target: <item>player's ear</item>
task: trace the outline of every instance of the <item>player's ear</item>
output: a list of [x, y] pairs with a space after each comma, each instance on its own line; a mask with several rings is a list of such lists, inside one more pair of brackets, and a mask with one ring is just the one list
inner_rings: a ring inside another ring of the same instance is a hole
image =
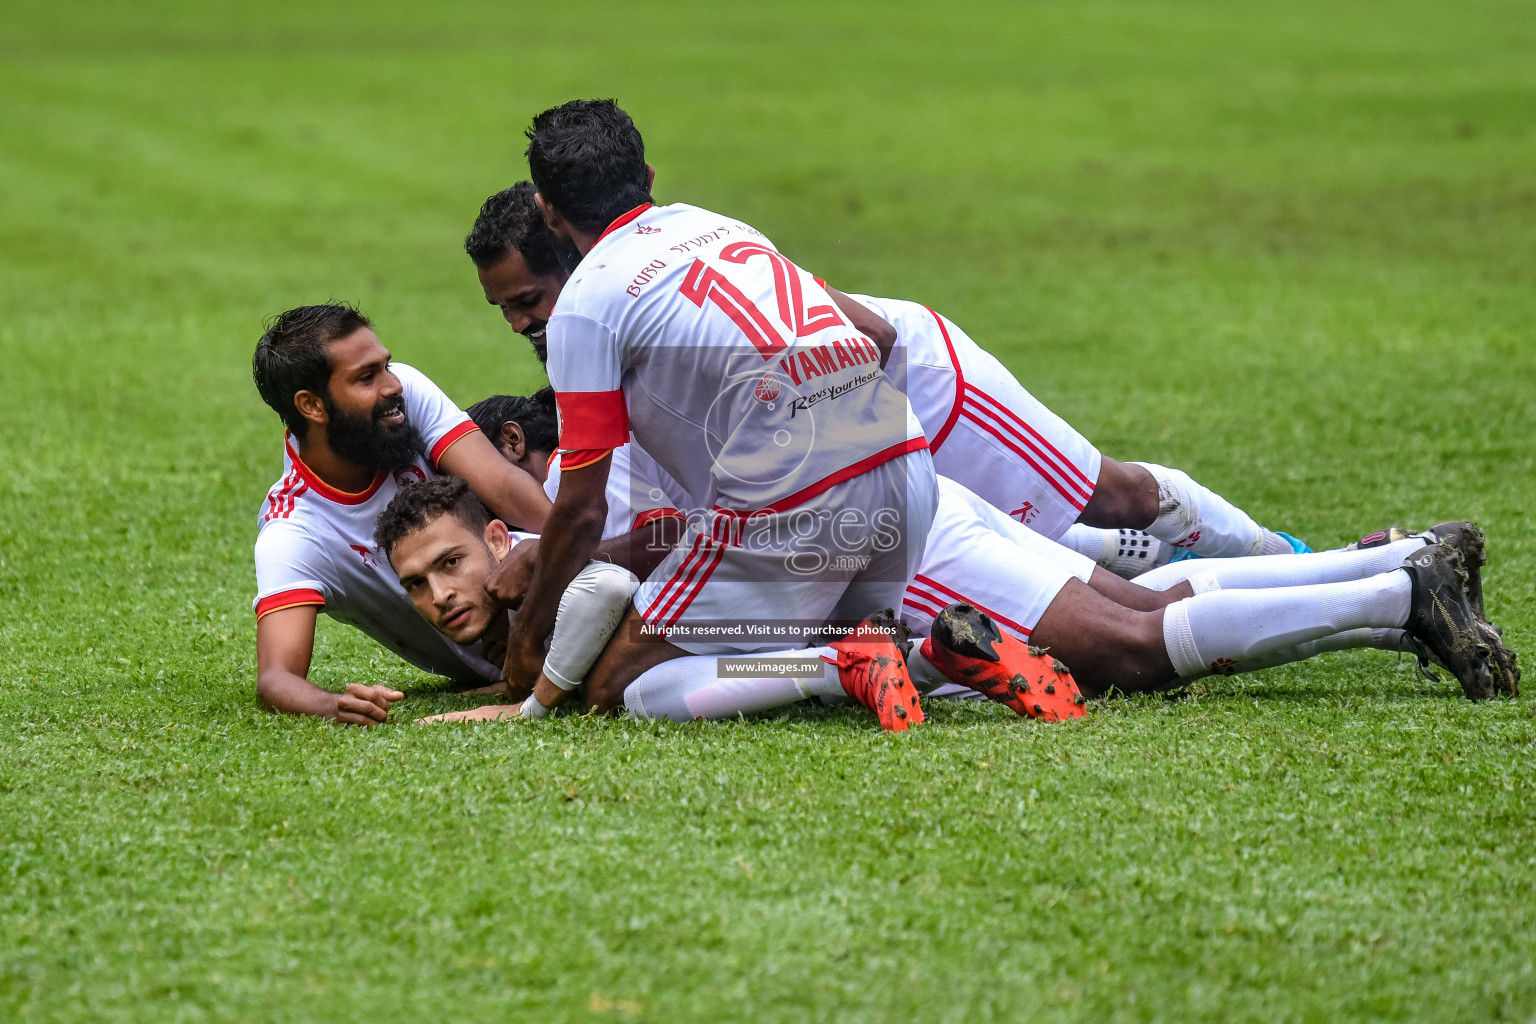
[[310, 390], [299, 390], [294, 397], [294, 404], [301, 416], [312, 424], [325, 425], [328, 421], [325, 405], [320, 396]]
[[501, 440], [499, 446], [504, 456], [511, 462], [520, 463], [526, 454], [526, 439], [522, 429], [518, 423], [509, 420], [503, 423], [501, 429]]
[[534, 197], [536, 205], [543, 216], [547, 226], [553, 234], [560, 238], [569, 238], [565, 231], [565, 219], [544, 198], [541, 193], [536, 192]]
[[651, 192], [656, 173], [653, 165], [646, 163], [647, 193]]
[[505, 558], [511, 547], [510, 537], [506, 524], [498, 519], [494, 519], [486, 525], [483, 534], [484, 541], [494, 557], [499, 561]]

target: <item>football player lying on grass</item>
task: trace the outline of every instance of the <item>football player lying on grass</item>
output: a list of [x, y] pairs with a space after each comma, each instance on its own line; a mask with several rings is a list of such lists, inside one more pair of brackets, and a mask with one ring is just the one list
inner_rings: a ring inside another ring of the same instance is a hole
[[[1033, 397], [1010, 372], [952, 322], [916, 302], [846, 295], [828, 287], [828, 292], [855, 327], [887, 352], [886, 372], [908, 399], [927, 436], [936, 470], [1048, 538], [1061, 541], [1125, 577], [1150, 569], [1183, 552], [1208, 557], [1284, 554], [1308, 550], [1302, 542], [1259, 526], [1251, 517], [1178, 470], [1147, 463], [1122, 463], [1102, 455], [1087, 439]], [[465, 243], [488, 302], [498, 307], [509, 325], [528, 339], [542, 362], [547, 356], [545, 331], [556, 301], [580, 256], [550, 232], [535, 202], [532, 182], [521, 182], [486, 200]], [[804, 360], [783, 362], [776, 381], [786, 393], [811, 384], [818, 367]]]
[[[393, 566], [399, 583], [421, 617], [455, 643], [503, 645], [515, 610], [489, 596], [485, 584], [492, 569], [507, 556], [519, 538], [491, 514], [463, 480], [440, 476], [411, 484], [396, 494], [378, 519], [374, 541]], [[564, 590], [541, 670], [530, 696], [521, 703], [521, 714], [538, 718], [566, 692], [580, 685], [627, 610], [639, 580], [629, 570], [608, 561], [591, 561]], [[517, 705], [486, 710], [473, 717], [493, 718], [516, 711]]]
[[[1469, 523], [1446, 523], [1427, 534], [1384, 536], [1356, 551], [1313, 553], [1282, 560], [1255, 557], [1174, 563], [1128, 584], [1076, 554], [1042, 539], [956, 484], [941, 478], [940, 507], [921, 570], [908, 589], [898, 628], [919, 638], [890, 652], [909, 663], [916, 688], [934, 696], [960, 696], [975, 690], [1023, 714], [1057, 720], [1082, 714], [1077, 683], [1091, 696], [1179, 685], [1204, 675], [1257, 670], [1329, 651], [1365, 647], [1407, 652], [1451, 667], [1470, 698], [1490, 697], [1497, 688], [1513, 694], [1519, 678], [1513, 655], [1481, 616], [1482, 537]], [[818, 663], [839, 663], [844, 643], [736, 659], [738, 669], [765, 658], [816, 673], [720, 678], [722, 661], [712, 656], [678, 658], [648, 671], [622, 693], [622, 703], [634, 714], [683, 720], [734, 716], [818, 696], [853, 696], [879, 713], [887, 729], [922, 721], [919, 706], [900, 716], [844, 673], [828, 678]], [[536, 474], [551, 458], [557, 438], [548, 394], [528, 398], [497, 396], [472, 406], [471, 414], [508, 459]], [[615, 452], [630, 487], [610, 485], [610, 531], [623, 530], [630, 518], [673, 517], [687, 497], [633, 443]], [[481, 558], [454, 587], [478, 596], [491, 581], [492, 558]], [[437, 717], [443, 721], [517, 716], [517, 705], [499, 705]], [[573, 687], [541, 681], [535, 716]], [[613, 695], [585, 693], [586, 703], [603, 711], [618, 706]], [[496, 525], [486, 531], [486, 547], [498, 560], [505, 552]], [[399, 537], [392, 537], [394, 563], [405, 578]], [[416, 601], [428, 621], [442, 622], [441, 613]], [[1030, 651], [1030, 641], [1050, 647], [1049, 657]], [[635, 494], [657, 506], [636, 512]], [[880, 637], [855, 638], [850, 642], [881, 646]], [[548, 491], [559, 486], [554, 473], [544, 481]], [[395, 500], [414, 502], [412, 487]], [[533, 557], [531, 541], [517, 555]], [[1057, 656], [1075, 668], [1075, 681]]]
[[252, 372], [261, 395], [287, 425], [283, 474], [263, 502], [255, 547], [258, 693], [263, 705], [273, 711], [321, 716], [348, 724], [371, 725], [386, 720], [390, 704], [404, 695], [389, 686], [352, 683], [339, 695], [308, 682], [318, 611], [350, 624], [417, 667], [469, 687], [501, 680], [497, 654], [477, 644], [457, 644], [422, 621], [372, 540], [376, 518], [403, 484], [451, 473], [464, 480], [503, 520], [529, 530], [542, 527], [551, 505], [537, 482], [506, 462], [469, 419], [424, 374], [391, 360], [366, 317], [351, 307], [333, 304], [295, 308], [276, 317], [255, 348]]

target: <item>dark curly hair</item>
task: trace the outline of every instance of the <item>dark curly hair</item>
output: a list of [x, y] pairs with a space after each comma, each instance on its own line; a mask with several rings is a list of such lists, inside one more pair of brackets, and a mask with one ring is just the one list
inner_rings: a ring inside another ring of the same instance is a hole
[[557, 239], [549, 230], [534, 200], [536, 189], [531, 181], [522, 181], [486, 199], [464, 244], [465, 250], [478, 269], [489, 268], [502, 261], [514, 250], [520, 253], [530, 272], [542, 276], [572, 272], [581, 257], [574, 247]]
[[374, 544], [389, 557], [394, 547], [403, 539], [433, 523], [446, 514], [450, 514], [478, 537], [493, 518], [488, 509], [470, 489], [466, 481], [454, 476], [435, 476], [403, 486], [390, 501], [375, 523]]
[[558, 446], [558, 424], [555, 395], [552, 387], [546, 386], [530, 396], [492, 395], [469, 407], [466, 412], [493, 444], [500, 447], [502, 425], [508, 421], [517, 423], [523, 431], [528, 448], [537, 451], [555, 451]]
[[526, 152], [532, 179], [542, 197], [578, 230], [599, 233], [621, 215], [639, 205], [652, 201], [648, 180], [643, 139], [630, 116], [611, 99], [601, 100], [574, 100], [537, 114], [526, 134], [530, 142]]
[[297, 410], [294, 399], [298, 392], [306, 390], [328, 397], [333, 366], [327, 351], [328, 344], [371, 325], [371, 321], [354, 306], [342, 302], [292, 308], [270, 319], [253, 355], [253, 378], [263, 400], [280, 416], [287, 427], [297, 437], [303, 438], [307, 423]]

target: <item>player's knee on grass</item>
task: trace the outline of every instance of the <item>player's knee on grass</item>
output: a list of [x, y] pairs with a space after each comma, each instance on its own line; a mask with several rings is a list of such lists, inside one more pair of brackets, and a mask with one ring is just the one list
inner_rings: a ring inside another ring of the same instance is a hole
[[1076, 579], [1066, 585], [1041, 616], [1030, 638], [1031, 644], [1044, 647], [1066, 664], [1085, 696], [1099, 697], [1116, 688], [1124, 692], [1141, 692], [1165, 685], [1176, 676], [1164, 648], [1161, 611], [1143, 612], [1121, 606]]
[[1149, 471], [1138, 465], [1119, 462], [1106, 456], [1103, 460], [1093, 493], [1077, 521], [1086, 525], [1109, 529], [1119, 528], [1144, 529], [1155, 521], [1159, 513], [1158, 483]]

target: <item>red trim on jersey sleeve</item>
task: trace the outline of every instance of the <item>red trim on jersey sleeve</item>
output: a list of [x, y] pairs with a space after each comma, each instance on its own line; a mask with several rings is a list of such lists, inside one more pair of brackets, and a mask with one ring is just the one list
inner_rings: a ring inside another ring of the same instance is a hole
[[587, 467], [606, 457], [612, 453], [613, 449], [609, 448], [602, 449], [570, 450], [558, 453], [561, 460], [561, 469], [562, 473]]
[[669, 507], [652, 509], [638, 514], [632, 527], [632, 532], [639, 529], [648, 524], [655, 521], [668, 518], [685, 519], [679, 509]]
[[606, 228], [594, 243], [594, 248], [610, 235], [636, 219], [655, 204], [648, 202], [636, 207], [619, 216]]
[[292, 443], [292, 438], [290, 434], [285, 442], [289, 459], [300, 476], [316, 494], [338, 504], [349, 505], [357, 505], [362, 504], [372, 498], [389, 475], [382, 471], [377, 474], [367, 489], [361, 492], [345, 492], [326, 484], [302, 461]]
[[[622, 389], [605, 392], [577, 391], [557, 393], [557, 400], [560, 422], [560, 447], [562, 452], [603, 449], [612, 450], [628, 442], [630, 428]], [[562, 458], [562, 467], [568, 464]]]
[[871, 470], [893, 459], [929, 448], [925, 437], [917, 437], [897, 444], [858, 461], [789, 496], [761, 509], [753, 511], [734, 510], [716, 506], [714, 511], [730, 517], [747, 518], [759, 515], [780, 513], [797, 506], [821, 494], [835, 486]]
[[267, 614], [292, 607], [305, 606], [324, 606], [326, 602], [323, 595], [318, 591], [306, 588], [301, 588], [273, 594], [259, 600], [255, 608], [255, 614], [258, 621]]
[[443, 454], [454, 444], [466, 436], [473, 433], [479, 429], [473, 420], [467, 419], [465, 421], [452, 429], [436, 442], [430, 452], [430, 460], [433, 466], [437, 467]]

